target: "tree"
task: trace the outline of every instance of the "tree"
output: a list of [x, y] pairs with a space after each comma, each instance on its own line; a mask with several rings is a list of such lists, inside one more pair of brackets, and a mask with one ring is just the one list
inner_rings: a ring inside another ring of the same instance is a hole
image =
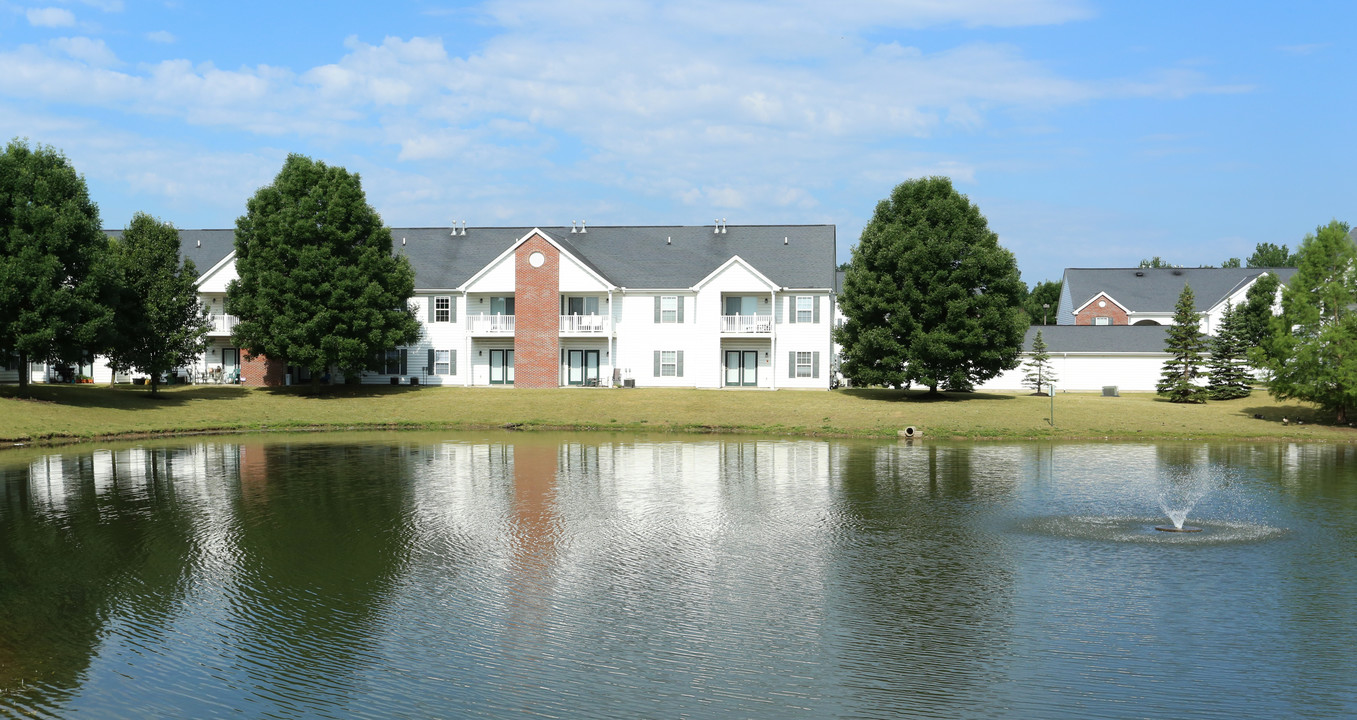
[[1032, 343], [1032, 353], [1025, 367], [1027, 371], [1024, 377], [1024, 385], [1033, 388], [1036, 394], [1041, 395], [1043, 385], [1052, 385], [1057, 379], [1050, 365], [1050, 356], [1041, 331], [1038, 331]]
[[144, 213], [137, 213], [120, 238], [112, 242], [110, 248], [120, 290], [117, 306], [118, 325], [107, 350], [110, 366], [118, 370], [136, 369], [149, 375], [152, 395], [157, 392], [161, 374], [181, 366], [206, 348], [205, 335], [211, 327], [206, 310], [197, 297], [195, 267], [191, 260], [180, 261], [180, 244], [178, 231], [171, 224], [162, 222]]
[[1058, 325], [1056, 314], [1062, 287], [1062, 281], [1048, 281], [1037, 282], [1026, 296], [1025, 308], [1030, 320], [1030, 325]]
[[1140, 260], [1139, 268], [1178, 268], [1182, 266], [1172, 264], [1158, 256], [1154, 256], [1153, 258]]
[[314, 387], [331, 367], [356, 373], [373, 355], [416, 341], [421, 328], [408, 301], [413, 293], [414, 273], [406, 257], [393, 255], [390, 230], [384, 227], [377, 212], [366, 202], [359, 176], [294, 153], [290, 155], [272, 184], [257, 191], [236, 223], [236, 267], [239, 278], [229, 285], [226, 310], [239, 318], [232, 338], [245, 351], [309, 369]]
[[1024, 290], [1013, 254], [1001, 246], [977, 207], [954, 189], [948, 177], [932, 177], [904, 182], [876, 206], [872, 220], [865, 227], [845, 276], [841, 305], [847, 320], [834, 334], [843, 349], [841, 372], [855, 384], [909, 387], [912, 383], [956, 390], [972, 389], [974, 384], [1016, 367], [1027, 323], [1022, 304]]
[[1241, 339], [1245, 346], [1251, 348], [1259, 346], [1270, 336], [1274, 305], [1276, 304], [1280, 280], [1274, 273], [1264, 273], [1249, 287], [1244, 304], [1238, 308]]
[[101, 227], [97, 206], [90, 200], [84, 178], [78, 174], [59, 150], [41, 145], [30, 148], [26, 141], [12, 140], [0, 156], [0, 357], [18, 356], [21, 370], [18, 377], [22, 388], [29, 381], [28, 364], [34, 360], [78, 363], [87, 360], [102, 342], [113, 316], [109, 295], [112, 287], [102, 272], [108, 240]]
[[1199, 327], [1200, 319], [1195, 307], [1195, 299], [1190, 285], [1185, 285], [1176, 304], [1173, 324], [1167, 332], [1166, 351], [1173, 356], [1164, 363], [1161, 379], [1156, 387], [1159, 394], [1176, 403], [1200, 403], [1206, 400], [1206, 390], [1194, 381], [1201, 373], [1202, 357], [1206, 349], [1206, 341]]
[[1243, 335], [1243, 306], [1227, 305], [1215, 336], [1211, 341], [1211, 352], [1208, 364], [1208, 394], [1212, 399], [1225, 400], [1246, 397], [1251, 394], [1250, 375], [1246, 357], [1248, 346]]
[[1257, 244], [1255, 252], [1247, 259], [1247, 266], [1251, 268], [1286, 267], [1297, 267], [1297, 255], [1289, 253], [1287, 246], [1284, 244], [1280, 246], [1267, 242]]
[[1271, 320], [1272, 332], [1252, 357], [1265, 371], [1269, 384], [1269, 391], [1276, 399], [1297, 399], [1314, 403], [1334, 413], [1339, 423], [1346, 423], [1348, 410], [1357, 405], [1357, 293], [1357, 248], [1348, 236], [1349, 226], [1336, 220], [1306, 236], [1297, 253], [1298, 269], [1282, 293], [1282, 312]]
[[1242, 268], [1242, 260], [1237, 257], [1231, 257], [1222, 262], [1220, 266], [1222, 268]]

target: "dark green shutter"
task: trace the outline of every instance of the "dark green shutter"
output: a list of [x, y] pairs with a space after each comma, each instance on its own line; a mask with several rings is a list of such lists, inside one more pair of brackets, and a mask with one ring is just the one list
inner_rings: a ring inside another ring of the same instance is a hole
[[661, 321], [662, 313], [661, 304], [662, 298], [659, 296], [655, 296], [654, 301], [654, 323], [659, 324]]
[[792, 296], [788, 298], [788, 317], [787, 322], [793, 324], [797, 322], [797, 309], [796, 296]]
[[656, 350], [654, 353], [654, 377], [660, 377], [661, 373], [661, 351]]
[[813, 352], [812, 363], [812, 378], [819, 378], [820, 351]]
[[457, 375], [457, 370], [456, 361], [457, 351], [454, 349], [450, 351], [450, 375]]
[[400, 349], [400, 375], [408, 375], [408, 349]]
[[428, 322], [431, 323], [435, 322], [436, 316], [436, 306], [437, 296], [430, 296], [428, 299]]
[[820, 297], [812, 297], [813, 307], [813, 323], [821, 323], [820, 314]]
[[684, 351], [678, 350], [676, 356], [676, 377], [683, 377], [684, 373]]
[[681, 296], [676, 297], [677, 317], [677, 323], [684, 323], [684, 311], [685, 299]]
[[456, 300], [457, 300], [456, 296], [450, 296], [449, 300], [450, 322], [456, 322], [457, 320], [456, 309], [457, 305]]
[[435, 365], [435, 350], [431, 348], [427, 352], [427, 356], [426, 375], [434, 375], [436, 370]]
[[789, 378], [796, 378], [796, 355], [795, 351], [789, 351], [788, 355], [789, 359], [788, 361], [789, 371]]

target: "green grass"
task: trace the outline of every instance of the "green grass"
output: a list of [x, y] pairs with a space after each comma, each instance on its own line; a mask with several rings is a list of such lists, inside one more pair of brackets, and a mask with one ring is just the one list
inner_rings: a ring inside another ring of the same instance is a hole
[[921, 391], [864, 390], [771, 392], [674, 389], [550, 389], [363, 387], [328, 387], [313, 397], [308, 388], [252, 389], [239, 387], [183, 386], [165, 388], [154, 399], [143, 386], [40, 386], [32, 386], [25, 398], [14, 385], [0, 388], [0, 441], [27, 443], [181, 433], [316, 429], [334, 430], [380, 428], [464, 429], [511, 426], [527, 429], [633, 430], [652, 432], [740, 432], [757, 434], [892, 437], [905, 426], [916, 426], [927, 438], [1098, 439], [1155, 438], [1286, 439], [1339, 442], [1357, 441], [1353, 428], [1333, 426], [1329, 416], [1301, 403], [1278, 403], [1259, 390], [1250, 398], [1199, 405], [1176, 405], [1146, 393], [1109, 398], [1093, 394], [1057, 394], [1054, 404], [1055, 425], [1049, 425], [1050, 398], [1015, 394], [985, 393], [928, 395]]

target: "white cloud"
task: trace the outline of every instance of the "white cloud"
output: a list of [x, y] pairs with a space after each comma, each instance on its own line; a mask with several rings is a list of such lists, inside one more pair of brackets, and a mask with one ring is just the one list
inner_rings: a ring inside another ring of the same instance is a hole
[[54, 48], [60, 51], [73, 59], [81, 61], [93, 66], [106, 67], [116, 65], [120, 62], [116, 56], [101, 39], [93, 39], [86, 37], [67, 37], [54, 39], [48, 43]]
[[31, 8], [26, 11], [26, 17], [30, 25], [37, 27], [69, 27], [75, 25], [75, 16], [71, 11], [61, 8], [47, 7], [49, 8]]
[[151, 42], [162, 44], [174, 44], [177, 40], [175, 35], [167, 31], [162, 30], [145, 33], [144, 37]]

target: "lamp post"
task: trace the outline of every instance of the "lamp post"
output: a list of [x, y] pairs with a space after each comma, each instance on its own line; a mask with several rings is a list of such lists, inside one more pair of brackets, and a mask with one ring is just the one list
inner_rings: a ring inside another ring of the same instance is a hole
[[1047, 325], [1047, 312], [1049, 309], [1049, 303], [1043, 303], [1043, 321], [1042, 325]]

